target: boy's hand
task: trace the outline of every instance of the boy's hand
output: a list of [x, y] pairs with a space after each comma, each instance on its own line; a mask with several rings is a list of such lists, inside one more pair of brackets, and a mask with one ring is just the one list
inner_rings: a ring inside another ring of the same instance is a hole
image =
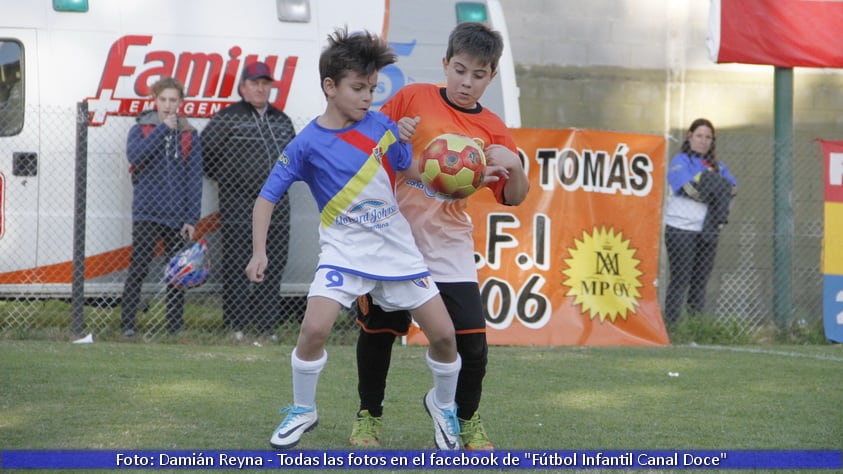
[[[530, 187], [528, 179], [518, 155], [509, 149], [501, 145], [495, 145], [493, 144], [483, 150], [487, 160], [487, 170], [486, 175], [495, 175], [502, 179], [508, 180], [504, 185], [504, 203], [510, 205], [517, 205], [523, 202]], [[484, 178], [484, 183], [492, 182]]]
[[173, 113], [172, 114], [168, 114], [163, 121], [163, 122], [166, 126], [172, 130], [176, 130], [178, 126], [178, 118], [177, 114]]
[[503, 167], [509, 171], [521, 169], [521, 165], [520, 160], [517, 155], [507, 148], [505, 146], [493, 144], [485, 148], [484, 151], [487, 161], [487, 166]]
[[483, 178], [481, 185], [487, 185], [491, 183], [499, 181], [502, 179], [508, 179], [509, 177], [508, 170], [504, 167], [493, 165], [487, 165]]
[[511, 169], [521, 169], [521, 164], [519, 158], [509, 149], [501, 145], [492, 144], [484, 149], [484, 154], [486, 157], [487, 167], [484, 179], [484, 184], [510, 178]]
[[195, 234], [195, 228], [192, 224], [185, 223], [180, 231], [180, 235], [183, 240], [187, 242], [188, 241], [193, 241]]
[[420, 122], [421, 118], [417, 116], [418, 117], [413, 118], [407, 117], [402, 117], [397, 123], [399, 131], [399, 139], [402, 141], [409, 141], [412, 136], [414, 135], [417, 124]]
[[256, 283], [259, 283], [263, 281], [265, 276], [264, 272], [267, 266], [268, 260], [266, 255], [261, 255], [253, 254], [252, 258], [246, 268], [245, 272], [249, 280]]

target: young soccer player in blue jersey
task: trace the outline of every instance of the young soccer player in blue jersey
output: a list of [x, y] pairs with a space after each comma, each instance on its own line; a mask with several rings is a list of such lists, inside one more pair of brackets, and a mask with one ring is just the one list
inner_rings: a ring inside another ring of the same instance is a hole
[[367, 32], [350, 33], [339, 29], [328, 38], [329, 45], [321, 54], [319, 63], [321, 84], [328, 103], [325, 112], [307, 125], [287, 146], [272, 171], [255, 204], [253, 212], [253, 256], [245, 271], [251, 281], [261, 282], [269, 262], [266, 253], [266, 236], [273, 208], [294, 181], [305, 181], [316, 201], [321, 215], [319, 234], [321, 252], [315, 277], [309, 291], [307, 306], [297, 343], [291, 355], [294, 404], [281, 410], [287, 415], [271, 436], [270, 443], [274, 448], [287, 448], [297, 445], [303, 433], [317, 426], [318, 419], [315, 398], [318, 378], [327, 361], [325, 342], [342, 306], [350, 307], [359, 295], [370, 294], [376, 303], [389, 310], [409, 310], [431, 342], [425, 359], [433, 374], [434, 386], [424, 397], [423, 402], [434, 423], [434, 438], [437, 449], [459, 450], [459, 426], [454, 399], [461, 361], [457, 352], [453, 325], [414, 240], [409, 225], [399, 211], [394, 191], [395, 173], [408, 167], [413, 161], [409, 142], [413, 123], [398, 125], [382, 114], [369, 110], [380, 69], [396, 61], [396, 56], [382, 39]]

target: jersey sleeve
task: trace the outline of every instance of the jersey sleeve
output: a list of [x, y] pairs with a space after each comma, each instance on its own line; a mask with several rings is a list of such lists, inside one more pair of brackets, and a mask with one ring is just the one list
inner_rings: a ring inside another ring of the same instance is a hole
[[686, 154], [681, 153], [674, 156], [670, 162], [667, 174], [667, 181], [672, 193], [676, 193], [686, 184], [694, 181], [695, 170], [693, 168], [689, 163], [690, 159]]
[[387, 153], [390, 163], [395, 170], [402, 171], [407, 169], [412, 165], [413, 157], [413, 149], [410, 142], [404, 142], [400, 140], [400, 133], [396, 123], [385, 116], [389, 131], [395, 138], [395, 142], [388, 148]]
[[273, 203], [277, 203], [290, 187], [292, 183], [301, 179], [300, 169], [303, 157], [305, 156], [304, 144], [302, 140], [293, 139], [285, 148], [273, 167], [260, 193], [261, 197]]

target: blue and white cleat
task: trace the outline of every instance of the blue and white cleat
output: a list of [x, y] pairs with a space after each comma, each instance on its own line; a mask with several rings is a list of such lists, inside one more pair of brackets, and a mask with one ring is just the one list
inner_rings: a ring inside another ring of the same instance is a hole
[[318, 422], [317, 412], [315, 407], [289, 406], [282, 409], [280, 412], [282, 414], [286, 413], [286, 416], [280, 425], [274, 431], [270, 439], [271, 446], [277, 449], [284, 449], [293, 447], [298, 444], [303, 434], [317, 426]]
[[461, 450], [460, 426], [456, 411], [456, 406], [454, 409], [446, 410], [437, 407], [434, 400], [434, 391], [432, 388], [426, 395], [423, 400], [424, 407], [433, 420], [434, 426], [434, 442], [437, 449], [442, 450]]

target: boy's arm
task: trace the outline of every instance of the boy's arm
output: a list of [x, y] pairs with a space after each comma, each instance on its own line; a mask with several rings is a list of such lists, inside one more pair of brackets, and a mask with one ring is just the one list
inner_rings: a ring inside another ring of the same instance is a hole
[[416, 125], [420, 122], [420, 117], [403, 117], [395, 123], [398, 133], [399, 143], [396, 143], [394, 147], [400, 151], [399, 155], [393, 154], [398, 157], [390, 160], [396, 170], [400, 172], [410, 179], [419, 180], [420, 177], [417, 166], [413, 166], [413, 162], [414, 152], [411, 140], [416, 130]]
[[157, 152], [163, 153], [163, 146], [162, 141], [165, 139], [168, 129], [167, 125], [161, 124], [145, 137], [141, 125], [134, 125], [129, 132], [127, 142], [127, 158], [130, 164], [137, 169], [146, 164], [146, 162], [157, 157]]
[[251, 260], [245, 270], [246, 274], [250, 281], [257, 282], [263, 281], [264, 277], [264, 272], [268, 264], [268, 260], [266, 252], [266, 245], [268, 229], [275, 204], [262, 197], [258, 197], [253, 208], [253, 254]]
[[497, 175], [506, 180], [503, 189], [504, 204], [511, 205], [519, 205], [525, 199], [530, 186], [528, 178], [524, 170], [518, 155], [504, 146], [500, 145], [491, 145], [484, 150], [487, 160], [487, 169], [489, 173]]

